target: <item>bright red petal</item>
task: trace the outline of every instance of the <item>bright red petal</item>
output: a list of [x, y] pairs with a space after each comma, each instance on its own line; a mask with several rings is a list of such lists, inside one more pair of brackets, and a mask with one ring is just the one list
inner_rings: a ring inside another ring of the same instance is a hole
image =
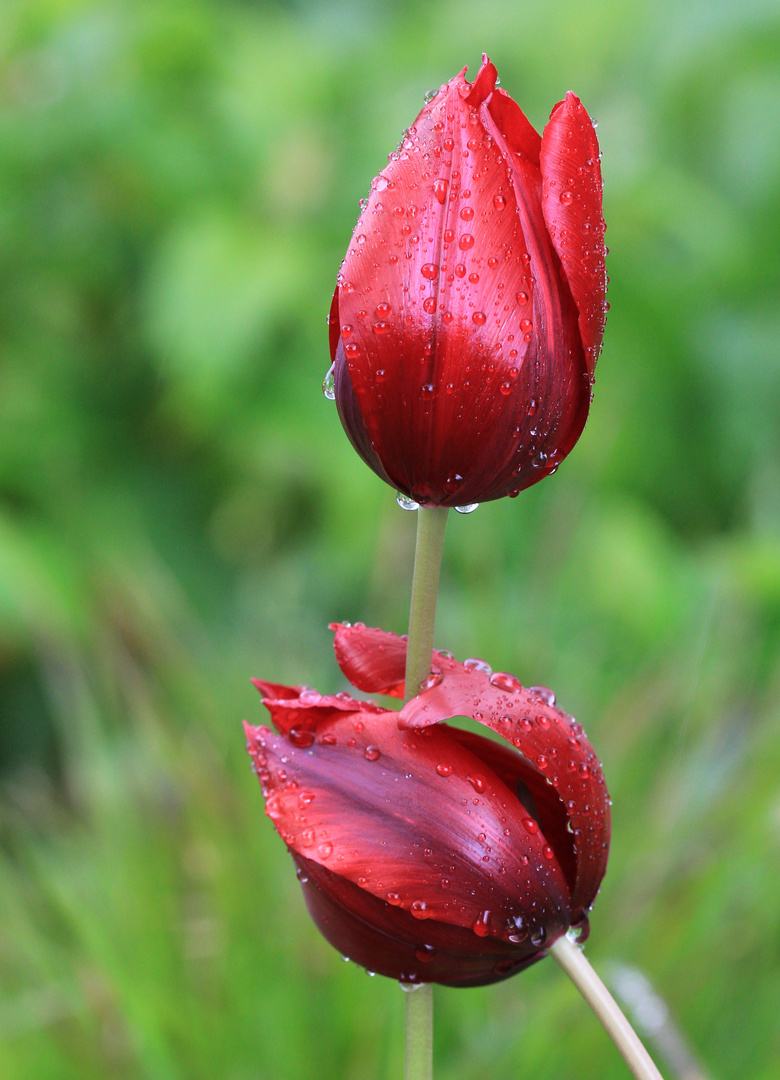
[[518, 104], [505, 92], [499, 89], [489, 101], [488, 110], [507, 147], [519, 157], [528, 159], [538, 170], [541, 144], [541, 138], [529, 121]]
[[586, 419], [589, 397], [576, 311], [568, 288], [561, 287], [558, 258], [551, 244], [541, 211], [541, 177], [533, 154], [538, 137], [514, 102], [492, 90], [496, 69], [486, 60], [473, 86], [457, 75], [422, 111], [383, 173], [376, 178], [352, 239], [339, 278], [338, 300], [341, 340], [336, 351], [336, 399], [343, 422], [356, 449], [379, 474], [423, 504], [458, 505], [500, 497], [536, 482], [557, 466], [577, 440]]
[[429, 920], [472, 929], [476, 937], [493, 936], [509, 941], [519, 925], [532, 938], [542, 928], [550, 941], [566, 928], [571, 917], [569, 888], [552, 850], [520, 801], [482, 761], [438, 726], [421, 733], [398, 730], [396, 713], [367, 717], [345, 716], [335, 719], [303, 749], [265, 728], [248, 729], [248, 744], [263, 786], [267, 813], [287, 845], [300, 855], [324, 866], [380, 899], [411, 913], [422, 924]]
[[610, 831], [610, 802], [601, 766], [580, 725], [551, 703], [549, 691], [536, 692], [522, 687], [516, 678], [502, 673], [490, 674], [488, 670], [444, 658], [438, 655], [443, 677], [438, 684], [409, 701], [399, 713], [400, 723], [413, 729], [420, 729], [452, 717], [463, 716], [472, 717], [495, 731], [522, 753], [544, 782], [548, 782], [566, 807], [575, 842], [576, 876], [572, 899], [574, 920], [592, 904], [606, 869]]
[[579, 328], [590, 374], [594, 371], [604, 333], [606, 280], [604, 234], [605, 226], [602, 211], [602, 182], [598, 142], [590, 117], [577, 96], [569, 92], [564, 101], [555, 106], [543, 134], [540, 161], [543, 183], [543, 212], [552, 242], [558, 254], [579, 314]]
[[406, 639], [377, 628], [369, 628], [360, 623], [353, 625], [332, 623], [329, 628], [335, 631], [334, 648], [336, 659], [343, 673], [353, 685], [364, 692], [377, 693], [403, 698], [406, 656]]

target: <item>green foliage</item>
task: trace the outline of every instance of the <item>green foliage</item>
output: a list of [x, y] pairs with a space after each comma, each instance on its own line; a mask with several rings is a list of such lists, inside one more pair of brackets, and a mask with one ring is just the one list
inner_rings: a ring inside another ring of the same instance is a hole
[[[308, 922], [289, 858], [267, 819], [243, 747], [240, 718], [261, 716], [249, 675], [339, 689], [326, 623], [338, 617], [404, 630], [414, 522], [352, 452], [318, 386], [328, 364], [324, 316], [360, 198], [429, 89], [488, 52], [537, 127], [570, 86], [601, 121], [612, 306], [591, 419], [578, 448], [552, 480], [449, 524], [437, 640], [461, 656], [480, 655], [529, 682], [549, 684], [585, 725], [603, 759], [615, 802], [611, 867], [594, 912], [589, 956], [644, 969], [713, 1075], [767, 1080], [776, 1075], [780, 872], [780, 386], [778, 292], [780, 209], [780, 25], [768, 5], [591, 3], [378, 5], [56, 0], [9, 0], [0, 12], [0, 1076], [46, 1080], [279, 1080], [388, 1077], [401, 1070], [402, 1000], [396, 986], [341, 963]], [[625, 1077], [615, 1051], [556, 968], [544, 962], [515, 980], [486, 990], [437, 992], [438, 1077]]]

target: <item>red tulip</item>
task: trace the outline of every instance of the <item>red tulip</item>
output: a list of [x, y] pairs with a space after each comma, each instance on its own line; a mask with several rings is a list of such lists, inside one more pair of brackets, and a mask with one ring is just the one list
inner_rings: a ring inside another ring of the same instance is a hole
[[[584, 924], [606, 869], [610, 824], [609, 801], [601, 767], [579, 724], [555, 706], [553, 693], [542, 687], [523, 688], [514, 676], [492, 672], [483, 661], [457, 662], [446, 652], [434, 652], [427, 688], [397, 712], [346, 695], [322, 696], [313, 690], [256, 681], [277, 730], [246, 725], [248, 748], [263, 788], [267, 813], [294, 857], [309, 910], [321, 932], [339, 951], [371, 970], [404, 981], [432, 981], [461, 986], [485, 984], [505, 978], [534, 962], [572, 924]], [[334, 624], [336, 657], [345, 675], [361, 690], [402, 696], [406, 640], [384, 631]], [[501, 742], [439, 722], [454, 716], [473, 717], [506, 741]]]
[[541, 139], [515, 102], [496, 87], [496, 69], [485, 56], [478, 77], [469, 85], [462, 73], [446, 84], [424, 108], [383, 171], [374, 179], [340, 272], [330, 314], [330, 341], [339, 416], [355, 449], [378, 475], [421, 505], [459, 506], [515, 494], [553, 472], [575, 444], [587, 419], [594, 371], [604, 330], [606, 284], [602, 185], [597, 138], [589, 115], [573, 92], [555, 107]]

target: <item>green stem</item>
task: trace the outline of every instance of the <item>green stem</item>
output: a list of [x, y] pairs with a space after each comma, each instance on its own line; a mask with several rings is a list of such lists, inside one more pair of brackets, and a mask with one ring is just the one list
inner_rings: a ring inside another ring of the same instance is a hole
[[[405, 679], [405, 701], [418, 694], [420, 685], [430, 672], [436, 604], [445, 532], [448, 512], [446, 508], [418, 508], [416, 548], [412, 587]], [[433, 1080], [433, 986], [428, 983], [412, 987], [404, 986], [406, 1002], [405, 1035], [405, 1080]]]
[[433, 986], [430, 982], [411, 987], [405, 986], [406, 993], [405, 1040], [405, 1080], [432, 1080], [433, 1074]]
[[623, 1057], [636, 1080], [662, 1080], [662, 1076], [635, 1032], [615, 1001], [578, 946], [564, 935], [549, 948], [550, 953], [566, 973], [590, 1006]]
[[435, 613], [441, 562], [448, 509], [439, 507], [421, 508], [417, 510], [417, 536], [413, 577], [405, 678], [405, 700], [409, 699], [417, 694], [421, 683], [430, 672]]

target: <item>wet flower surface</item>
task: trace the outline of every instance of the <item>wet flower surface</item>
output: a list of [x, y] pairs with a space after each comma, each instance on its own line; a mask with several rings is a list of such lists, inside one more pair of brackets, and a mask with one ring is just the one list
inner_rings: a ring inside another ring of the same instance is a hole
[[471, 85], [462, 73], [445, 85], [426, 105], [372, 185], [342, 265], [330, 315], [330, 338], [335, 380], [333, 389], [345, 431], [367, 464], [404, 495], [423, 505], [461, 506], [515, 494], [554, 471], [575, 444], [587, 419], [594, 371], [604, 330], [606, 283], [602, 186], [598, 145], [592, 122], [578, 98], [570, 92], [554, 109], [541, 138], [513, 100], [496, 85], [496, 68], [486, 59]]
[[[534, 962], [572, 923], [584, 924], [606, 868], [610, 827], [609, 800], [600, 765], [580, 726], [556, 706], [552, 692], [542, 687], [525, 688], [509, 673], [493, 673], [482, 660], [459, 662], [445, 652], [434, 652], [427, 688], [397, 712], [344, 694], [322, 696], [310, 689], [256, 681], [276, 729], [246, 725], [248, 746], [266, 798], [266, 812], [293, 855], [310, 913], [324, 936], [343, 954], [375, 972], [406, 981], [431, 981], [461, 986], [478, 985], [505, 978]], [[361, 690], [402, 697], [406, 641], [385, 631], [334, 624], [336, 657], [347, 678]], [[501, 737], [498, 741], [441, 722], [460, 716], [472, 717]]]

